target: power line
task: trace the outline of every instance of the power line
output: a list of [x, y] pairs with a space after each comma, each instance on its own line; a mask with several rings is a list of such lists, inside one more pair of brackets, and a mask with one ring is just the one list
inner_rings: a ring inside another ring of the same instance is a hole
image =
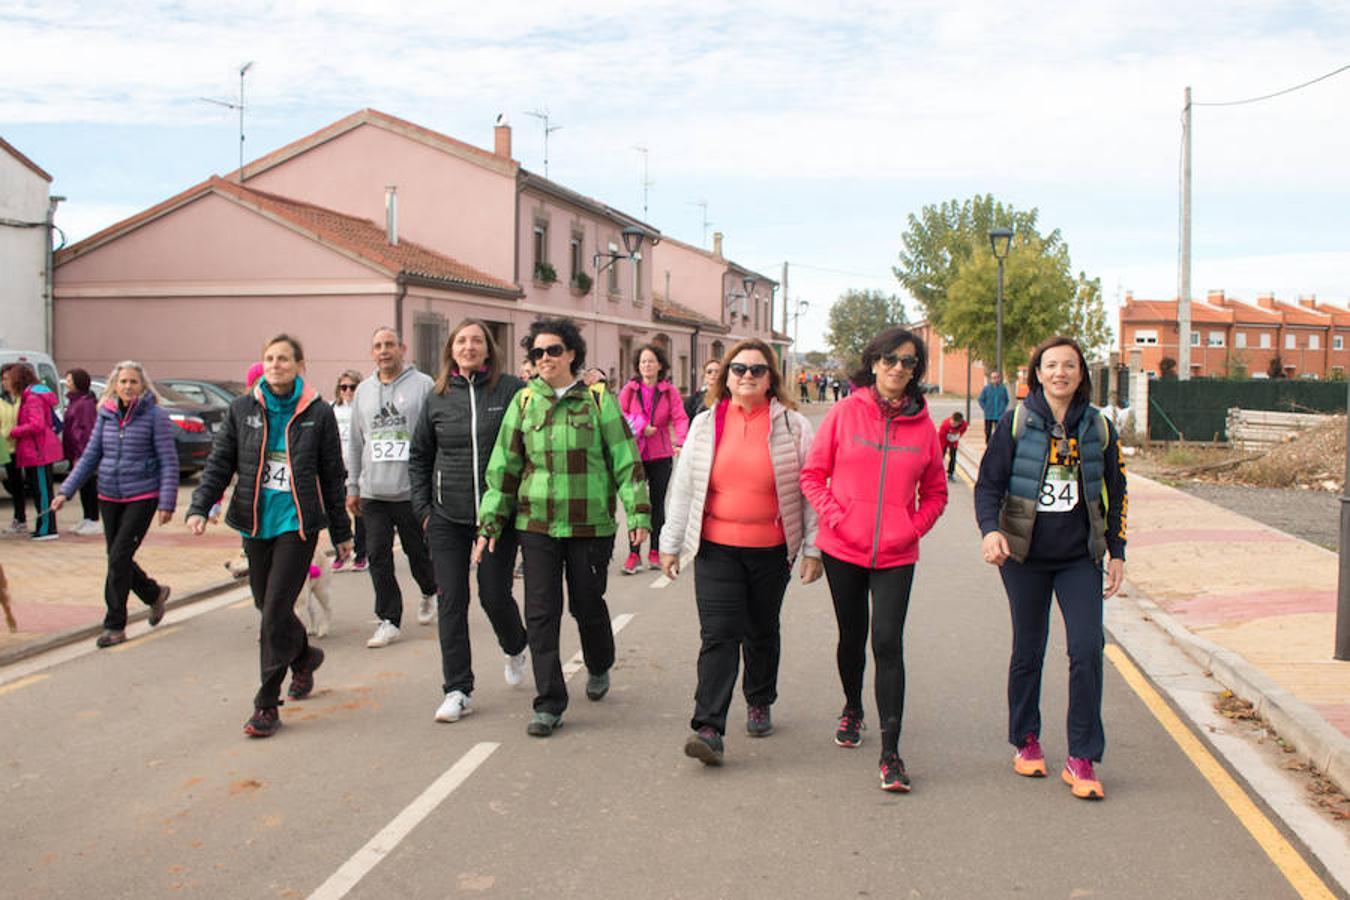
[[1277, 97], [1296, 91], [1332, 77], [1350, 69], [1350, 63], [1335, 70], [1300, 84], [1272, 93], [1242, 100], [1218, 102], [1198, 102], [1192, 101], [1192, 106], [1200, 106], [1213, 107], [1241, 105], [1259, 102]]
[[801, 263], [794, 260], [789, 262], [793, 268], [800, 268], [818, 271], [882, 281], [889, 281], [894, 278], [894, 274], [882, 275], [875, 273], [868, 273], [843, 270]]

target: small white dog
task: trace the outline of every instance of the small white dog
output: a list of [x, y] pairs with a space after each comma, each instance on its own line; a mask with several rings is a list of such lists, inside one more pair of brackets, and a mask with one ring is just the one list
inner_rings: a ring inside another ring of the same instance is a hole
[[[310, 564], [308, 576], [295, 601], [295, 612], [305, 627], [307, 634], [317, 637], [325, 637], [329, 633], [332, 617], [330, 589], [331, 574], [324, 551], [316, 548], [315, 561]], [[225, 568], [237, 579], [246, 578], [249, 573], [249, 565], [246, 555], [241, 551], [239, 555], [225, 563]]]

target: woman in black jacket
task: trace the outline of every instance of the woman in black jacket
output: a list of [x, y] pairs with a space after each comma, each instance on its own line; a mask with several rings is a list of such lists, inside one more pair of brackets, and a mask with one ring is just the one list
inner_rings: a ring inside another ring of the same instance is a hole
[[[411, 503], [425, 529], [439, 590], [438, 627], [442, 658], [444, 699], [434, 715], [437, 722], [454, 722], [473, 711], [471, 699], [474, 684], [468, 626], [470, 557], [477, 534], [479, 501], [485, 488], [486, 469], [505, 411], [525, 382], [502, 371], [502, 358], [491, 332], [483, 322], [470, 318], [458, 323], [443, 348], [441, 370], [435, 386], [425, 400], [410, 450]], [[521, 683], [525, 674], [527, 637], [519, 608], [511, 592], [516, 545], [515, 530], [508, 525], [493, 550], [485, 553], [477, 569], [478, 595], [505, 656], [505, 680], [513, 688]]]
[[279, 729], [280, 686], [289, 667], [293, 673], [287, 696], [298, 701], [312, 693], [315, 670], [323, 663], [323, 651], [309, 645], [305, 629], [292, 608], [309, 574], [320, 529], [328, 528], [339, 561], [351, 553], [351, 526], [345, 510], [345, 470], [334, 412], [302, 378], [304, 353], [298, 341], [282, 333], [266, 343], [262, 356], [264, 375], [250, 393], [232, 402], [191, 502], [187, 522], [195, 535], [204, 533], [209, 510], [237, 474], [237, 482], [225, 515], [226, 524], [240, 531], [249, 563], [250, 588], [261, 615], [261, 685], [254, 701], [255, 710], [243, 729], [253, 737], [269, 737]]

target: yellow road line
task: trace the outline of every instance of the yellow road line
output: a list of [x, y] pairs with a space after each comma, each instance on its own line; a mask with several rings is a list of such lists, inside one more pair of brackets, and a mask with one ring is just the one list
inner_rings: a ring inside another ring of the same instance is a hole
[[1301, 897], [1308, 898], [1334, 898], [1334, 894], [1203, 744], [1184, 724], [1118, 645], [1110, 644], [1105, 647], [1105, 654], [1163, 727]]
[[125, 651], [141, 645], [145, 643], [171, 634], [181, 629], [181, 626], [174, 625], [167, 628], [157, 629], [125, 643], [108, 648], [106, 652], [115, 653]]
[[5, 694], [42, 681], [50, 677], [45, 674], [35, 674], [14, 681], [4, 685], [0, 685], [0, 695]]

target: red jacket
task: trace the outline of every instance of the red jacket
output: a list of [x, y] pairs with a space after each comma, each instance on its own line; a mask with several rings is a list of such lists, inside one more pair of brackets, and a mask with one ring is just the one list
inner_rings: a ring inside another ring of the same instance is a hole
[[52, 410], [58, 405], [57, 395], [41, 384], [30, 386], [23, 391], [17, 415], [17, 420], [9, 436], [15, 443], [15, 462], [21, 467], [37, 467], [54, 463], [63, 459], [63, 449], [60, 437], [55, 433], [52, 423]]
[[[675, 449], [682, 446], [688, 431], [689, 419], [679, 393], [669, 381], [660, 381], [655, 387], [652, 408], [644, 407], [639, 380], [633, 379], [623, 385], [618, 398], [620, 407], [634, 434], [641, 459], [645, 461], [673, 457]], [[644, 436], [643, 431], [649, 424], [657, 430], [652, 436]], [[674, 430], [674, 442], [672, 446], [671, 433], [672, 426]]]
[[944, 449], [948, 446], [955, 446], [968, 427], [968, 421], [963, 420], [960, 426], [954, 426], [949, 418], [944, 420], [938, 429], [939, 446]]
[[860, 389], [837, 403], [826, 416], [812, 444], [801, 477], [803, 492], [819, 516], [818, 548], [834, 557], [862, 567], [884, 569], [917, 562], [919, 538], [930, 530], [946, 506], [947, 488], [942, 453], [926, 404], [915, 414], [884, 419], [870, 389]]

